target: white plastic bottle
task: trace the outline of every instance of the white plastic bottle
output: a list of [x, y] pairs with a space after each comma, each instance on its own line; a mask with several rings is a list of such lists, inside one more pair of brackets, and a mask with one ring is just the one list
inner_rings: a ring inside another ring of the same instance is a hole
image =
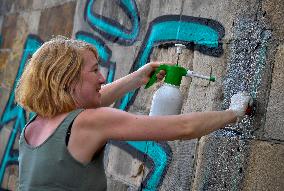
[[181, 113], [182, 101], [183, 99], [179, 86], [172, 85], [170, 84], [164, 83], [155, 93], [153, 97], [149, 116], [162, 115], [174, 115], [179, 114]]
[[181, 81], [183, 76], [197, 77], [206, 79], [210, 81], [215, 81], [215, 77], [211, 76], [209, 77], [201, 75], [198, 74], [179, 66], [175, 65], [168, 65], [164, 64], [159, 66], [159, 67], [156, 71], [151, 77], [145, 88], [147, 89], [148, 88], [156, 82], [157, 78], [156, 79], [156, 74], [161, 70], [165, 70], [166, 72], [164, 83], [155, 93], [153, 97], [149, 116], [162, 115], [176, 115], [181, 113], [181, 109], [183, 100], [183, 97], [181, 92], [179, 88], [180, 88]]
[[173, 115], [180, 114], [182, 105], [183, 97], [181, 92], [179, 88], [180, 88], [180, 84], [183, 76], [186, 76], [187, 72], [188, 71], [184, 68], [179, 66], [175, 66], [167, 65], [164, 64], [159, 66], [154, 75], [153, 75], [148, 83], [145, 88], [149, 87], [156, 82], [156, 74], [161, 70], [165, 70], [166, 72], [166, 76], [164, 82], [164, 83], [154, 94], [152, 101], [150, 112], [149, 116], [162, 115]]

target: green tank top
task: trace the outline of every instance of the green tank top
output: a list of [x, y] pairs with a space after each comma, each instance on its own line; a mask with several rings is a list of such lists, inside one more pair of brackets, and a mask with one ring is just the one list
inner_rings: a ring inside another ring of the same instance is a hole
[[[21, 191], [88, 191], [105, 191], [107, 186], [105, 173], [103, 165], [103, 151], [96, 155], [92, 161], [85, 165], [74, 159], [67, 149], [65, 139], [68, 128], [83, 109], [71, 111], [61, 123], [52, 135], [40, 145], [36, 147], [32, 147], [28, 145], [24, 137], [24, 130], [23, 130], [20, 137], [19, 146], [19, 189]], [[26, 126], [36, 118], [34, 117]]]

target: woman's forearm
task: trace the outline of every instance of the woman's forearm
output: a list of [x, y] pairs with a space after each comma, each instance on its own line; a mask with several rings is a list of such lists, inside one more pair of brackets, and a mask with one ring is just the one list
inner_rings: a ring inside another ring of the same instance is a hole
[[100, 91], [102, 100], [101, 105], [102, 106], [108, 106], [112, 104], [115, 101], [119, 99], [128, 92], [129, 92], [138, 88], [142, 85], [143, 85], [138, 76], [137, 72], [134, 72], [130, 74], [113, 82], [102, 87]]
[[232, 111], [230, 110], [226, 110], [224, 111], [220, 111], [202, 112], [192, 113], [189, 115], [184, 115], [184, 124], [183, 124], [186, 131], [185, 136], [184, 138], [188, 139], [189, 138], [197, 138], [208, 134], [214, 131], [224, 127], [229, 124], [232, 123], [236, 122], [237, 118], [236, 114]]

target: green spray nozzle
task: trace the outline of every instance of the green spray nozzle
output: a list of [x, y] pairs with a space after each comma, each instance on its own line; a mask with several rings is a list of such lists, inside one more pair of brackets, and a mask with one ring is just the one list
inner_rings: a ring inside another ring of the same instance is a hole
[[176, 86], [180, 86], [182, 78], [182, 77], [187, 75], [187, 71], [185, 68], [175, 65], [170, 65], [162, 64], [157, 68], [155, 72], [151, 77], [148, 83], [146, 84], [145, 89], [149, 88], [151, 86], [157, 81], [157, 77], [155, 76], [162, 70], [166, 70], [165, 83], [171, 84]]
[[215, 82], [216, 78], [215, 77], [211, 75], [209, 76], [205, 76], [197, 73], [193, 71], [187, 70], [185, 68], [175, 65], [170, 65], [162, 64], [157, 68], [155, 72], [151, 77], [147, 84], [146, 83], [145, 89], [149, 88], [151, 86], [157, 81], [157, 77], [155, 76], [162, 70], [166, 70], [165, 83], [171, 84], [176, 86], [180, 86], [181, 82], [183, 76], [194, 77], [205, 79], [210, 81]]

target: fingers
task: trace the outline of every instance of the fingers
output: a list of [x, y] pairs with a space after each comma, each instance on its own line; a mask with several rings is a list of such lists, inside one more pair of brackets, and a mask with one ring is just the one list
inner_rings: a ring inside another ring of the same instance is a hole
[[166, 73], [166, 71], [162, 70], [156, 75], [158, 81], [160, 81], [165, 77]]
[[231, 99], [230, 109], [231, 109], [235, 112], [238, 117], [240, 117], [244, 116], [247, 108], [252, 105], [252, 98], [248, 92], [238, 92], [238, 93], [233, 95]]

